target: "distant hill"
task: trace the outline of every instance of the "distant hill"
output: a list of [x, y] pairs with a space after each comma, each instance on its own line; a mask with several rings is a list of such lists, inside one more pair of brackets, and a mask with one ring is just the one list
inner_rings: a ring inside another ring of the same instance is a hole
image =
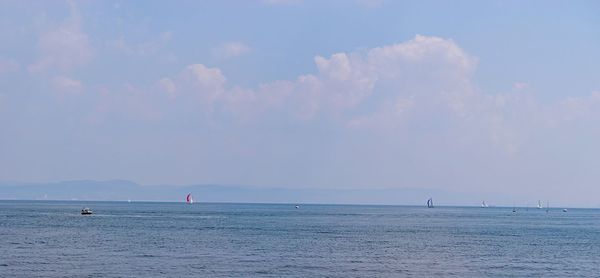
[[75, 180], [50, 183], [24, 183], [8, 182], [0, 183], [0, 199], [49, 200], [98, 200], [113, 201], [130, 199], [134, 201], [183, 201], [187, 193], [192, 193], [196, 201], [203, 202], [239, 202], [262, 203], [318, 203], [341, 204], [391, 204], [422, 205], [431, 196], [438, 205], [479, 205], [480, 199], [475, 196], [470, 196], [463, 194], [438, 190], [404, 188], [398, 189], [309, 189], [270, 188], [242, 186], [204, 185], [174, 186], [169, 185], [157, 186], [140, 185], [130, 181], [122, 180], [99, 181], [85, 180]]

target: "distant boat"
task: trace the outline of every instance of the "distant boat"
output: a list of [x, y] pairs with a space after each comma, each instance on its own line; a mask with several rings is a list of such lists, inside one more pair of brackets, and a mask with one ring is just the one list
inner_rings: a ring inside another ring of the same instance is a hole
[[484, 202], [486, 201], [482, 201], [481, 207], [483, 208], [487, 208], [489, 206]]
[[549, 211], [549, 206], [550, 208], [549, 203], [550, 202], [547, 202], [546, 211], [547, 214]]
[[298, 209], [301, 207], [299, 205], [295, 205], [295, 208]]
[[566, 208], [561, 211], [566, 212], [567, 212], [567, 209]]
[[517, 212], [516, 207], [513, 207], [513, 208], [512, 212], [515, 213]]
[[539, 209], [543, 208], [540, 200], [538, 200], [537, 209]]
[[433, 198], [429, 198], [427, 201], [427, 207], [429, 208], [433, 208], [434, 206], [432, 199]]
[[189, 204], [193, 204], [193, 198], [190, 192], [186, 197], [186, 203]]
[[87, 208], [83, 208], [81, 211], [81, 215], [91, 215], [93, 213], [91, 209], [86, 207]]

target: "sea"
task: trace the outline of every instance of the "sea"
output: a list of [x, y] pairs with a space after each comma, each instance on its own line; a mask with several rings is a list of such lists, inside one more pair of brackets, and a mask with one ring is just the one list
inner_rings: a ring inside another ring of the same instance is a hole
[[[384, 206], [358, 205], [341, 205], [285, 204], [183, 203], [151, 202], [15, 201], [0, 201], [0, 277], [598, 277], [600, 273], [600, 209], [569, 209], [566, 213], [560, 209], [511, 208]], [[83, 207], [90, 207], [95, 213], [90, 216], [79, 215]]]

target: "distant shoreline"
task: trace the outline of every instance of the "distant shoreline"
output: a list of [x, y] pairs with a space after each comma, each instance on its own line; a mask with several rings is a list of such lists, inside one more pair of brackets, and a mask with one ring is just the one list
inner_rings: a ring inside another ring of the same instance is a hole
[[[377, 204], [355, 203], [301, 203], [279, 202], [238, 202], [216, 201], [208, 201], [206, 202], [196, 202], [193, 206], [200, 206], [203, 204], [224, 204], [247, 205], [288, 205], [292, 206], [296, 205], [317, 206], [360, 206], [383, 207], [395, 207], [426, 208], [426, 205], [398, 204]], [[43, 200], [35, 199], [6, 199], [0, 198], [0, 202], [61, 202], [84, 203], [88, 202], [97, 203], [151, 203], [174, 204], [185, 204], [185, 201], [148, 200], [133, 200], [129, 202], [126, 200], [74, 200], [52, 199]], [[546, 211], [546, 208], [538, 209], [534, 207], [492, 206], [484, 208], [474, 205], [437, 205], [432, 210], [436, 208], [460, 208], [489, 209], [511, 209], [515, 208], [519, 211]], [[566, 209], [591, 209], [595, 210], [600, 208], [596, 207], [560, 207], [558, 206], [549, 208], [550, 211]]]

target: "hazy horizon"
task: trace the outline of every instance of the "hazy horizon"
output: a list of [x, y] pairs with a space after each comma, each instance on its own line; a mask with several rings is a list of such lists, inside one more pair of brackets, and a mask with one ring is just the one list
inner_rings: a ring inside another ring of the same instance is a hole
[[246, 185], [193, 184], [183, 185], [145, 185], [126, 180], [108, 180], [104, 181], [84, 180], [71, 180], [45, 183], [36, 183], [0, 182], [0, 200], [77, 201], [113, 201], [154, 202], [185, 202], [185, 196], [190, 192], [197, 203], [257, 203], [288, 204], [320, 204], [343, 205], [379, 205], [424, 206], [427, 199], [432, 198], [436, 206], [455, 206], [478, 207], [484, 202], [490, 207], [504, 207], [535, 208], [539, 201], [545, 209], [548, 204], [551, 209], [572, 208], [600, 208], [600, 202], [593, 204], [583, 204], [563, 199], [536, 199], [536, 196], [475, 194], [467, 192], [426, 188], [370, 188], [366, 189], [356, 188], [336, 188], [324, 189], [307, 187], [303, 188], [266, 187]]
[[[536, 200], [568, 206], [597, 207], [600, 202], [600, 149], [596, 145], [600, 140], [600, 1], [389, 1], [383, 0], [339, 1], [266, 0], [229, 2], [165, 1], [55, 1], [0, 1], [0, 155], [0, 182], [51, 183], [73, 180], [107, 181], [124, 180], [146, 185], [232, 185], [246, 187], [325, 191], [343, 190], [364, 192], [355, 196], [327, 196], [333, 203], [346, 200], [387, 200], [405, 197], [378, 195], [381, 190], [437, 192], [437, 199], [476, 205], [483, 200], [503, 205]], [[277, 199], [279, 193], [266, 191], [264, 199]]]

